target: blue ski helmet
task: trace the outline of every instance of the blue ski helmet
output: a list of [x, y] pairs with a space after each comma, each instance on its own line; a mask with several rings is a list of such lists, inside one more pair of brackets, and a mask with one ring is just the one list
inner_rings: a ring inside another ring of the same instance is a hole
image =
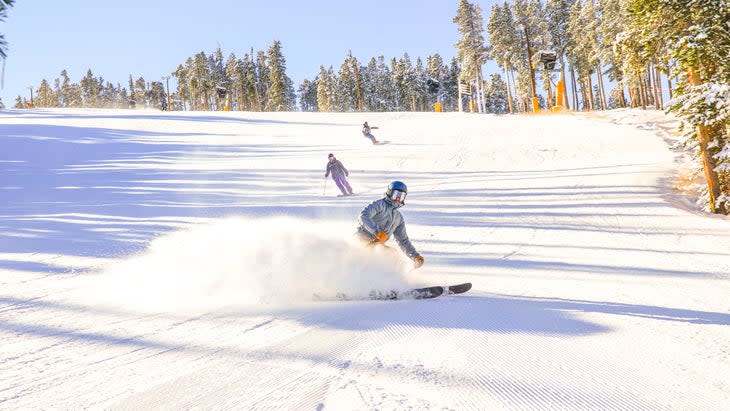
[[[404, 205], [404, 200], [407, 193], [408, 192], [407, 187], [403, 182], [399, 181], [394, 181], [390, 183], [386, 192], [386, 197], [394, 201], [394, 192], [396, 192], [396, 196], [400, 199], [400, 203]], [[401, 193], [400, 195], [397, 193]]]

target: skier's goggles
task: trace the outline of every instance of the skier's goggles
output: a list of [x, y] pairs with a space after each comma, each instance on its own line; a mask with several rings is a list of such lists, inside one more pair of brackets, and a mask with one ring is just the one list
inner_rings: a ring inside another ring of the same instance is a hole
[[390, 198], [394, 201], [398, 201], [402, 203], [403, 203], [407, 194], [406, 192], [398, 190], [393, 190], [391, 193]]

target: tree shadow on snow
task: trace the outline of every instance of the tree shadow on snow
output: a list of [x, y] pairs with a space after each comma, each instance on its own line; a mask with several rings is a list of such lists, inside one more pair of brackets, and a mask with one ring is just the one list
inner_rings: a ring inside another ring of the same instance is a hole
[[472, 295], [440, 297], [430, 300], [336, 302], [313, 308], [310, 314], [297, 320], [304, 323], [349, 330], [369, 330], [401, 325], [442, 329], [463, 329], [477, 331], [503, 333], [524, 333], [546, 335], [584, 336], [594, 334], [611, 332], [612, 328], [579, 318], [575, 313], [596, 313], [647, 318], [656, 320], [700, 324], [730, 325], [730, 314], [629, 304], [548, 298], [535, 298], [505, 295], [476, 296]]
[[[318, 157], [325, 148], [317, 145], [289, 145], [282, 147], [267, 139], [258, 139], [246, 144], [215, 146], [215, 136], [206, 136], [212, 143], [188, 142], [189, 137], [199, 140], [201, 133], [155, 132], [109, 128], [96, 128], [55, 125], [1, 125], [0, 157], [0, 250], [7, 255], [0, 257], [0, 268], [61, 273], [70, 270], [50, 263], [16, 261], [10, 253], [43, 253], [90, 257], [119, 257], [143, 250], [150, 240], [166, 232], [181, 228], [194, 222], [234, 215], [258, 217], [285, 215], [312, 218], [355, 213], [353, 203], [345, 212], [333, 207], [338, 199], [314, 195], [313, 186], [321, 190], [322, 176], [319, 161], [311, 171], [292, 169], [263, 170], [244, 167], [248, 156], [269, 157], [284, 155], [293, 151]], [[210, 170], [195, 167], [196, 160], [208, 164], [227, 159], [235, 167]], [[270, 185], [272, 181], [286, 185], [285, 191]]]

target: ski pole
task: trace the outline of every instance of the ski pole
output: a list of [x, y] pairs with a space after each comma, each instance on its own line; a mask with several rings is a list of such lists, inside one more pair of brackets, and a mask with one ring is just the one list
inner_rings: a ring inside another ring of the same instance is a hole
[[326, 178], [325, 176], [323, 191], [323, 195], [325, 195], [326, 191], [327, 176]]

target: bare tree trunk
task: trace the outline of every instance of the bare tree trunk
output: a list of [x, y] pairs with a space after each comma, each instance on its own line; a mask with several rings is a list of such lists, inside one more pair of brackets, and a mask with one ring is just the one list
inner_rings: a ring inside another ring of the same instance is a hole
[[[520, 106], [519, 104], [520, 100], [519, 96], [514, 96], [515, 106], [515, 111], [519, 112], [520, 110]], [[517, 91], [517, 86], [514, 85], [518, 83], [515, 82], [515, 73], [512, 71], [510, 71], [510, 75], [512, 76], [512, 84], [515, 88], [515, 95]]]
[[595, 111], [594, 104], [594, 97], [593, 93], [592, 80], [590, 74], [587, 77], [587, 87], [589, 106], [589, 110], [593, 111], [594, 109]]
[[652, 68], [651, 64], [647, 64], [645, 68], [646, 75], [645, 92], [646, 90], [647, 104], [655, 105], [653, 91], [654, 87], [653, 86], [653, 79]]
[[630, 104], [631, 108], [636, 108], [639, 106], [640, 102], [640, 93], [638, 88], [636, 87], [630, 87], [630, 100], [631, 98]]
[[572, 87], [573, 101], [573, 105], [576, 111], [578, 111], [579, 107], [578, 102], [578, 96], [577, 87], [574, 70], [573, 66], [571, 64], [570, 69], [570, 71]]
[[663, 110], [663, 98], [662, 93], [663, 95], [661, 84], [661, 75], [659, 67], [655, 65], [655, 92], [656, 106], [658, 110]]
[[641, 72], [637, 72], [639, 88], [640, 96], [640, 101], [642, 109], [646, 109], [647, 100], [646, 95], [646, 91], [644, 85], [644, 80], [642, 75]]
[[545, 102], [546, 110], [550, 110], [555, 104], [553, 100], [553, 96], [551, 84], [551, 79], [545, 76], [549, 76], [549, 72], [544, 72], [543, 75], [543, 84], [545, 88], [547, 95], [547, 97]]
[[[717, 127], [714, 128], [701, 124], [697, 126], [697, 135], [703, 167], [709, 194], [709, 205], [712, 213], [718, 213], [722, 211], [717, 209], [716, 204], [716, 199], [721, 195], [718, 175], [715, 170], [716, 166], [714, 158], [708, 149], [708, 145], [712, 140], [714, 132], [717, 132]], [[702, 82], [699, 75], [694, 67], [689, 67], [688, 72], [688, 81], [690, 85], [695, 86], [702, 84]]]
[[608, 106], [604, 84], [603, 80], [602, 67], [600, 60], [598, 60], [596, 67], [597, 73], [598, 87], [599, 85], [600, 101], [602, 106], [602, 110], [607, 110]]
[[671, 76], [671, 68], [669, 65], [667, 68], [667, 83], [669, 99], [671, 100], [673, 98], [673, 94]]
[[509, 74], [507, 67], [507, 65], [505, 62], [504, 69], [506, 78], [507, 92], [507, 99], [508, 103], [509, 113], [512, 114], [514, 113], [514, 109], [512, 99], [511, 87], [510, 83]]

